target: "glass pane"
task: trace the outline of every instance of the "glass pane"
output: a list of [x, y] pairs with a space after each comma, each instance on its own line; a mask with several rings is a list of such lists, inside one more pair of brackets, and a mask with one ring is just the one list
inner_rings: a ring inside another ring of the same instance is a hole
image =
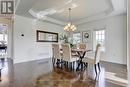
[[103, 35], [99, 35], [99, 40], [103, 39], [100, 37]]
[[102, 31], [98, 31], [99, 33], [100, 36], [102, 32]]
[[81, 39], [81, 37], [80, 33], [77, 33], [73, 34], [73, 44], [77, 44], [80, 43]]
[[105, 35], [102, 35], [102, 39], [104, 40], [105, 39]]
[[98, 35], [96, 35], [96, 40], [98, 40]]
[[96, 31], [96, 35], [98, 35], [98, 31]]

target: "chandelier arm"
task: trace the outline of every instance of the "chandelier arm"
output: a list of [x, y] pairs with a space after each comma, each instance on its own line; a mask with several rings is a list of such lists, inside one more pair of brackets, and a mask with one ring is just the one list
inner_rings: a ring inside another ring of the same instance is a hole
[[71, 14], [70, 13], [72, 9], [71, 8], [67, 9], [69, 10], [69, 22], [66, 26], [65, 24], [64, 30], [68, 32], [72, 32], [76, 30], [75, 24], [74, 26], [72, 23], [71, 18]]

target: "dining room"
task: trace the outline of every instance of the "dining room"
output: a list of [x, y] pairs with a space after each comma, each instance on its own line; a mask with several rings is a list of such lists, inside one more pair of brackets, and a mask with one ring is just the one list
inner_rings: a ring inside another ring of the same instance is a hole
[[[7, 43], [10, 42], [7, 52], [9, 53], [9, 57], [4, 61], [0, 61], [0, 65], [3, 67], [0, 70], [0, 87], [126, 87], [128, 84], [128, 71], [129, 65], [127, 55], [127, 13], [126, 0], [53, 0], [15, 0], [15, 13], [13, 19], [13, 23], [11, 20], [10, 24], [13, 24], [7, 33], [8, 33]], [[5, 36], [3, 40], [6, 40]]]

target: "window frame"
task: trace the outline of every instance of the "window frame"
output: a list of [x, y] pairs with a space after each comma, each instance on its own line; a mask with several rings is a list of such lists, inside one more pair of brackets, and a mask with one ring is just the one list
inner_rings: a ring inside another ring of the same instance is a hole
[[[73, 40], [74, 40], [74, 34], [80, 34], [80, 42], [75, 44], [78, 44], [82, 42], [82, 37], [81, 32], [75, 32], [72, 34]], [[74, 41], [73, 42], [74, 45]]]
[[[100, 42], [104, 44], [102, 44], [103, 48], [102, 51], [105, 52], [106, 50], [106, 28], [100, 28], [102, 29], [97, 29], [93, 30], [93, 38], [94, 36], [93, 41], [93, 49], [95, 52], [96, 48], [96, 43], [97, 45], [96, 40], [97, 42], [96, 37], [96, 31], [103, 31], [104, 29], [104, 41]], [[101, 39], [102, 41], [102, 36]], [[100, 35], [100, 34], [99, 33], [99, 35]], [[101, 33], [101, 35], [102, 35], [102, 34]], [[94, 40], [95, 40], [95, 41], [94, 42]]]

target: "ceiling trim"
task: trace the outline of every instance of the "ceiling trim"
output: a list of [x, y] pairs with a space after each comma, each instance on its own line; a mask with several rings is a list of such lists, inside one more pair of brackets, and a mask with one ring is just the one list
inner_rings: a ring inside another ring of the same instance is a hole
[[65, 23], [56, 19], [46, 16], [43, 16], [38, 18], [38, 16], [37, 12], [36, 12], [32, 9], [31, 8], [28, 12], [36, 19], [38, 19], [44, 21], [48, 21], [48, 22], [60, 25], [64, 25]]
[[58, 24], [59, 25], [65, 25], [65, 22], [60, 21], [50, 17], [48, 17], [44, 20], [47, 21]]
[[[116, 5], [113, 0], [108, 0], [108, 1], [110, 8], [107, 10], [103, 12], [98, 13], [94, 15], [90, 16], [86, 18], [81, 19], [75, 22], [73, 22], [74, 24], [79, 25], [84, 23], [98, 20], [109, 17], [122, 14], [125, 13], [125, 9], [121, 10], [123, 7], [122, 8], [117, 10], [118, 9], [113, 8], [116, 7], [113, 5]], [[54, 22], [61, 25], [67, 24], [65, 22], [59, 21], [53, 18], [47, 17], [46, 20], [49, 21]]]
[[[123, 6], [121, 6], [117, 9], [116, 7], [118, 7], [119, 3], [118, 5], [117, 0], [116, 1], [114, 0], [107, 0], [107, 2], [109, 5], [109, 9], [108, 9], [105, 11], [98, 13], [97, 13], [94, 15], [88, 16], [90, 17], [83, 18], [77, 21], [73, 22], [73, 23], [77, 25], [82, 24], [84, 23], [93, 21], [103, 19], [104, 18], [113, 16], [121, 14], [126, 12]], [[31, 8], [28, 12], [36, 19], [41, 19], [39, 20], [46, 21], [52, 23], [57, 24], [62, 26], [66, 24], [66, 22], [60, 21], [51, 17], [46, 16], [39, 18], [37, 16], [37, 12], [36, 12], [32, 9]], [[17, 0], [16, 6], [16, 10], [20, 2], [20, 0]], [[122, 5], [123, 3], [122, 4], [123, 0], [118, 0], [118, 2]], [[125, 0], [124, 0], [124, 4], [125, 2]]]
[[[75, 22], [74, 23], [78, 25], [81, 24], [88, 22], [99, 20], [105, 18], [117, 15], [119, 15], [127, 12], [125, 10], [124, 8], [125, 7], [123, 7], [119, 9], [117, 9], [113, 8], [117, 6], [113, 6], [117, 4], [113, 1], [115, 0], [109, 0], [108, 2], [110, 6], [110, 8], [109, 9], [105, 11], [92, 16], [90, 16], [88, 17]], [[124, 0], [124, 2], [125, 2], [125, 1]], [[122, 2], [122, 4], [123, 4], [123, 3]], [[123, 9], [123, 10], [122, 11], [122, 9]]]

